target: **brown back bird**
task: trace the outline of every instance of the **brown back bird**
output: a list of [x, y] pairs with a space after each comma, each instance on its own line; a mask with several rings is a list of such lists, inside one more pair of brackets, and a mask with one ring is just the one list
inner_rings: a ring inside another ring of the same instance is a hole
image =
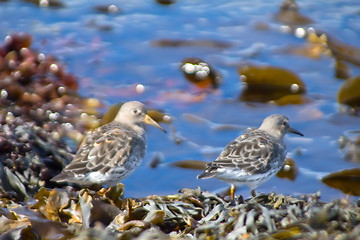
[[51, 181], [58, 182], [71, 182], [82, 186], [99, 185], [106, 185], [111, 186], [117, 184], [131, 174], [140, 164], [144, 158], [146, 147], [146, 133], [144, 129], [144, 123], [152, 125], [166, 132], [166, 131], [147, 114], [144, 104], [137, 101], [133, 101], [124, 103], [113, 121], [98, 128], [87, 134], [83, 140], [72, 162], [65, 167], [61, 173], [51, 179]]

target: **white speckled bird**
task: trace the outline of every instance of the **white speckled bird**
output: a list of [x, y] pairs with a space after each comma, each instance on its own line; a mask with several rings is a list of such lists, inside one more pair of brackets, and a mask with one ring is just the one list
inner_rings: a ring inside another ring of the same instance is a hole
[[147, 115], [145, 107], [142, 103], [136, 101], [132, 101], [123, 104], [120, 109], [117, 115], [113, 121], [98, 128], [87, 134], [80, 146], [72, 162], [65, 167], [61, 173], [50, 180], [57, 182], [70, 182], [78, 184], [82, 186], [99, 185], [107, 185], [109, 186], [117, 184], [131, 174], [140, 164], [144, 156], [146, 148], [146, 133], [143, 125], [146, 123], [157, 127], [166, 132], [160, 125]]
[[257, 129], [248, 129], [245, 133], [229, 143], [224, 149], [215, 161], [207, 163], [206, 168], [202, 173], [197, 176], [198, 179], [202, 179], [215, 177], [231, 184], [231, 195], [234, 200], [234, 195], [235, 185], [245, 185], [251, 188], [251, 194], [255, 197], [255, 188], [266, 181], [277, 173], [283, 166], [286, 156], [286, 146], [283, 140], [285, 134], [289, 132], [304, 136], [300, 132], [290, 127], [288, 118], [284, 115], [274, 114], [265, 118], [261, 126]]

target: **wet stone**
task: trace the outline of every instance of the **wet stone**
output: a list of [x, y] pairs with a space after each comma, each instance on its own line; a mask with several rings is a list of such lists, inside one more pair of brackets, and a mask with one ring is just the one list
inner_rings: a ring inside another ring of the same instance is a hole
[[289, 70], [283, 68], [272, 66], [264, 66], [248, 64], [244, 64], [239, 67], [238, 70], [240, 77], [244, 84], [243, 89], [239, 97], [240, 101], [255, 102], [266, 102], [273, 101], [279, 105], [292, 104], [302, 104], [308, 102], [301, 96], [306, 93], [306, 85], [296, 74]]
[[313, 22], [313, 20], [306, 16], [300, 13], [298, 4], [297, 4], [295, 0], [284, 0], [281, 5], [279, 12], [275, 14], [275, 19], [282, 23], [292, 27], [305, 25], [309, 24]]
[[344, 153], [344, 159], [348, 161], [356, 163], [360, 163], [360, 130], [351, 130], [343, 133], [341, 137], [339, 138], [338, 142], [340, 146], [340, 147]]
[[187, 78], [187, 80], [191, 82], [200, 88], [217, 88], [221, 84], [222, 78], [218, 72], [209, 64], [201, 59], [197, 58], [185, 58], [181, 63], [181, 70], [186, 78]]
[[347, 79], [341, 86], [338, 92], [337, 99], [339, 104], [341, 104], [344, 106], [340, 106], [341, 110], [342, 110], [349, 113], [353, 115], [355, 115], [359, 114], [360, 104], [360, 93], [358, 89], [360, 89], [360, 75], [358, 75], [358, 76]]

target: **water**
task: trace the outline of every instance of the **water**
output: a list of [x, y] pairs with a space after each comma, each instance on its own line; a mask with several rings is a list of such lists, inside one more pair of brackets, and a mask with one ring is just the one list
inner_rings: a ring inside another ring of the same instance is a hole
[[[259, 187], [256, 191], [290, 194], [313, 193], [320, 190], [324, 201], [346, 196], [338, 190], [328, 187], [318, 179], [325, 174], [343, 169], [359, 167], [359, 164], [345, 161], [337, 141], [343, 132], [359, 128], [359, 118], [340, 113], [336, 99], [337, 91], [343, 82], [334, 77], [333, 59], [325, 57], [314, 59], [283, 53], [279, 51], [289, 46], [305, 44], [305, 40], [282, 32], [280, 23], [274, 20], [274, 14], [278, 11], [281, 1], [226, 1], [180, 1], [167, 7], [152, 1], [119, 1], [114, 3], [122, 10], [116, 14], [97, 13], [94, 7], [105, 3], [102, 1], [65, 1], [65, 8], [41, 8], [30, 3], [12, 1], [0, 3], [0, 38], [4, 39], [7, 34], [22, 31], [33, 34], [33, 47], [47, 54], [53, 54], [65, 64], [68, 70], [79, 77], [81, 95], [101, 99], [107, 106], [123, 101], [136, 99], [144, 102], [150, 107], [161, 109], [173, 116], [174, 122], [164, 128], [173, 128], [183, 140], [181, 144], [176, 144], [171, 133], [166, 135], [153, 128], [148, 128], [148, 149], [144, 161], [135, 173], [124, 181], [127, 197], [141, 197], [154, 194], [160, 195], [172, 194], [181, 188], [193, 188], [198, 187], [215, 192], [223, 189], [228, 185], [216, 179], [196, 180], [199, 171], [171, 167], [170, 163], [180, 160], [214, 160], [226, 144], [241, 133], [245, 126], [259, 126], [263, 118], [273, 113], [280, 113], [288, 116], [293, 127], [305, 134], [305, 138], [289, 134], [286, 139], [289, 155], [296, 160], [299, 172], [295, 181], [273, 178]], [[307, 86], [307, 97], [312, 101], [302, 105], [277, 106], [270, 104], [249, 104], [238, 101], [242, 88], [237, 71], [239, 64], [246, 61], [255, 64], [265, 64], [283, 67], [297, 73]], [[359, 5], [356, 0], [348, 1], [321, 1], [299, 1], [300, 12], [316, 21], [311, 26], [335, 36], [346, 43], [360, 47], [360, 24]], [[191, 99], [198, 92], [182, 75], [178, 64], [186, 57], [199, 57], [210, 63], [223, 75], [223, 82], [217, 91], [207, 95], [202, 101], [194, 103]], [[153, 45], [154, 41], [162, 39], [219, 41], [230, 44], [230, 48], [198, 47], [159, 47]], [[158, 168], [153, 169], [149, 167], [150, 160], [160, 151], [164, 159]], [[197, 123], [189, 120], [187, 113], [209, 120], [211, 124]], [[219, 131], [213, 124], [231, 124], [239, 127]], [[254, 28], [259, 22], [268, 24], [269, 30], [259, 31]], [[145, 93], [136, 93], [135, 86], [139, 83], [145, 86]], [[250, 196], [249, 190], [245, 187], [236, 191], [246, 197]], [[359, 73], [359, 67], [351, 66], [353, 76]], [[179, 95], [180, 90], [193, 95]]]

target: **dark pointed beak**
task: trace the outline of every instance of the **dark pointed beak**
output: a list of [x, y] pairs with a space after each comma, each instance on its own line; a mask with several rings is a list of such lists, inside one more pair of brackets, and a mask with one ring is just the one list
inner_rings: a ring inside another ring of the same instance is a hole
[[166, 133], [166, 130], [164, 129], [154, 120], [147, 114], [145, 116], [144, 122], [150, 125], [152, 125], [160, 129], [164, 132]]
[[292, 133], [297, 134], [301, 136], [305, 136], [304, 135], [295, 129], [291, 127], [288, 129], [289, 134], [290, 133]]

